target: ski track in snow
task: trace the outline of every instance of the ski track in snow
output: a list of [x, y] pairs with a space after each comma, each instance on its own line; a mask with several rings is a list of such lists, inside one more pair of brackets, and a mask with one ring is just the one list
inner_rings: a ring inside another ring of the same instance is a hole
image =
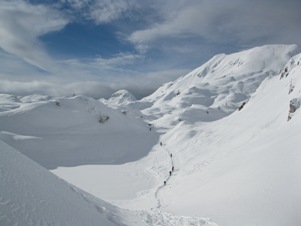
[[[155, 196], [157, 200], [157, 207], [159, 210], [161, 206], [161, 202], [159, 196], [159, 191], [165, 187], [167, 186], [163, 184], [164, 185], [159, 186], [156, 191], [155, 194]], [[164, 145], [160, 146], [167, 152], [168, 156], [170, 159], [171, 166], [170, 168], [171, 170], [173, 166], [174, 168], [174, 163], [172, 153], [167, 149], [162, 146]], [[167, 178], [165, 179], [166, 185], [167, 183], [173, 174], [173, 173], [172, 169], [170, 172], [172, 172], [171, 174], [169, 173]]]

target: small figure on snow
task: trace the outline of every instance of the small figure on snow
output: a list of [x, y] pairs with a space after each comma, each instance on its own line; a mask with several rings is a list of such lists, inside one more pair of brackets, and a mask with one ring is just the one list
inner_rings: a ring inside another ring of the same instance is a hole
[[170, 154], [171, 159], [172, 158], [172, 154]]
[[238, 110], [241, 111], [239, 110], [243, 110], [241, 109], [245, 106], [246, 102], [243, 102], [239, 108]]
[[166, 185], [166, 181], [164, 181], [164, 187]]
[[160, 142], [160, 146], [164, 145], [162, 143], [162, 142]]
[[169, 171], [169, 175], [171, 176], [172, 175], [172, 171]]
[[174, 166], [172, 166], [172, 171], [174, 171]]

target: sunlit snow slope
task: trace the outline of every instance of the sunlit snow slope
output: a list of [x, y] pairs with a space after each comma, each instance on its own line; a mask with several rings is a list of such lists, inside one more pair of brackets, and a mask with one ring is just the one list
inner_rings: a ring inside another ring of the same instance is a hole
[[143, 113], [163, 119], [156, 124], [169, 126], [170, 124], [175, 125], [179, 120], [183, 120], [192, 122], [199, 121], [204, 121], [204, 122], [217, 120], [228, 115], [237, 109], [243, 102], [247, 102], [250, 97], [266, 77], [277, 75], [290, 58], [295, 54], [297, 46], [293, 45], [289, 46], [285, 45], [269, 45], [258, 47], [229, 55], [223, 54], [216, 55], [206, 63], [188, 74], [174, 81], [164, 85], [151, 95], [143, 99], [142, 102], [148, 102], [152, 103], [152, 107], [143, 110]]
[[[40, 164], [49, 169], [61, 166], [76, 166], [86, 164], [120, 164], [138, 160], [147, 154], [158, 140], [158, 136], [149, 136], [149, 129], [147, 124], [141, 120], [124, 114], [121, 112], [107, 107], [98, 101], [88, 97], [77, 96], [79, 97], [61, 98], [56, 100], [44, 101], [36, 101], [32, 103], [20, 103], [19, 107], [11, 110], [0, 112], [0, 121], [1, 127], [0, 138]], [[128, 142], [133, 137], [140, 142]]]
[[0, 142], [0, 176], [1, 180], [0, 187], [0, 225], [4, 226], [17, 225], [15, 226], [34, 225], [71, 225], [75, 226], [90, 225], [105, 225], [112, 226], [122, 224], [110, 219], [113, 214], [105, 211], [107, 204], [99, 205], [93, 202], [74, 187], [61, 180], [36, 163], [21, 154], [1, 141]]
[[53, 226], [68, 226], [66, 225], [79, 226], [85, 225], [94, 226], [143, 226], [164, 225], [168, 226], [177, 225], [186, 225], [217, 226], [207, 220], [195, 217], [186, 217], [176, 216], [160, 211], [132, 211], [119, 209], [103, 201], [92, 196], [60, 179], [39, 165], [6, 144], [0, 140], [0, 219], [0, 226], [22, 226], [26, 225]]
[[278, 226], [285, 225], [298, 226], [301, 222], [301, 173], [300, 169], [301, 155], [301, 113], [299, 109], [301, 97], [301, 54], [293, 57], [277, 76], [266, 78], [248, 102], [241, 110], [237, 110], [229, 116], [218, 121], [207, 123], [191, 123], [184, 120], [162, 137], [167, 144], [167, 148], [173, 153], [176, 170], [175, 174], [169, 181], [167, 188], [160, 192], [162, 208], [167, 211], [178, 214], [200, 215], [209, 217], [219, 225], [231, 226], [254, 225], [269, 225]]
[[[145, 98], [142, 102], [149, 102], [152, 106], [141, 111], [149, 117], [158, 129], [164, 128], [165, 133], [160, 137], [164, 147], [158, 150], [166, 150], [173, 155], [173, 162], [176, 170], [169, 179], [167, 185], [158, 191], [157, 195], [160, 202], [160, 208], [172, 213], [179, 214], [210, 217], [215, 222], [221, 225], [237, 226], [246, 225], [300, 225], [301, 219], [299, 213], [301, 209], [301, 176], [298, 164], [301, 160], [300, 125], [300, 113], [298, 109], [300, 105], [301, 82], [300, 55], [291, 58], [296, 52], [296, 46], [269, 45], [229, 55], [218, 55], [202, 66], [189, 74], [163, 86], [150, 96]], [[162, 172], [159, 166], [170, 166], [170, 158], [159, 158], [158, 166], [158, 172]], [[166, 178], [170, 169], [166, 168]]]

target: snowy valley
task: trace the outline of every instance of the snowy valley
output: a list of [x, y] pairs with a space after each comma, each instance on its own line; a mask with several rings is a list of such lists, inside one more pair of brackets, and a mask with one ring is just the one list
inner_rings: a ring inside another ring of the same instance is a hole
[[7, 94], [0, 94], [0, 225], [160, 225], [249, 226], [254, 225], [297, 226], [301, 225], [301, 173], [300, 169], [301, 155], [301, 114], [299, 109], [301, 100], [301, 53], [296, 45], [267, 45], [227, 55], [220, 53], [192, 72], [162, 86], [149, 96], [139, 100], [126, 90], [117, 91], [109, 100], [96, 100], [86, 96], [53, 97], [34, 94], [24, 97]]

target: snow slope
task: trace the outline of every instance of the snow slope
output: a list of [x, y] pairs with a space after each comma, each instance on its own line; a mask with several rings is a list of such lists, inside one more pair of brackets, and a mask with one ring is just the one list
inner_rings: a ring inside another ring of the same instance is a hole
[[[1, 126], [0, 139], [7, 143], [32, 159], [48, 169], [58, 169], [54, 172], [76, 185], [96, 196], [109, 201], [128, 202], [129, 199], [134, 199], [143, 193], [147, 193], [152, 198], [148, 202], [150, 207], [155, 206], [156, 202], [153, 192], [161, 178], [153, 174], [152, 165], [146, 166], [144, 161], [136, 162], [149, 154], [158, 142], [159, 134], [139, 117], [137, 118], [130, 114], [125, 114], [117, 110], [112, 109], [93, 99], [81, 96], [28, 103], [18, 101], [19, 107], [15, 109], [9, 109], [0, 113], [0, 122]], [[140, 205], [146, 205], [143, 200]], [[120, 183], [124, 189], [120, 190]]]
[[[54, 100], [20, 104], [18, 108], [6, 111], [0, 113], [0, 117], [1, 131], [0, 136], [3, 140], [48, 169], [60, 166], [76, 166], [86, 164], [120, 164], [137, 160], [147, 154], [158, 140], [158, 136], [154, 133], [150, 137], [149, 127], [145, 122], [107, 107], [98, 101], [88, 97], [76, 96], [78, 97], [62, 98]], [[133, 137], [140, 142], [127, 142]]]
[[[296, 56], [287, 64], [290, 54], [294, 53], [295, 46], [267, 46], [235, 54], [235, 60], [240, 54], [249, 56], [244, 61], [253, 61], [252, 65], [260, 66], [260, 73], [247, 72], [246, 68], [241, 69], [240, 83], [242, 87], [249, 87], [247, 93], [248, 103], [239, 111], [237, 110], [244, 98], [235, 104], [235, 98], [231, 100], [232, 95], [241, 91], [231, 79], [218, 85], [220, 79], [219, 74], [209, 82], [215, 84], [218, 94], [224, 97], [213, 100], [221, 106], [223, 98], [233, 104], [224, 105], [224, 116], [232, 111], [236, 111], [225, 118], [211, 112], [202, 115], [202, 109], [195, 110], [189, 117], [182, 117], [190, 106], [177, 105], [183, 98], [175, 94], [176, 88], [169, 92], [165, 85], [154, 94], [142, 100], [153, 102], [152, 107], [143, 110], [144, 116], [154, 123], [158, 131], [164, 131], [160, 137], [163, 144], [162, 148], [158, 143], [148, 155], [137, 163], [137, 170], [150, 167], [157, 179], [149, 185], [157, 184], [157, 189], [146, 190], [132, 201], [114, 203], [124, 207], [137, 208], [160, 207], [160, 209], [177, 215], [202, 216], [209, 217], [220, 225], [286, 225], [299, 225], [301, 220], [298, 214], [301, 208], [299, 191], [301, 187], [299, 170], [297, 163], [300, 159], [298, 135], [300, 131], [300, 121], [292, 123], [299, 111], [290, 114], [292, 119], [287, 123], [290, 100], [299, 101], [301, 86], [298, 82], [300, 56]], [[201, 77], [191, 73], [176, 81], [173, 86], [188, 87], [195, 86]], [[186, 95], [188, 101], [200, 100], [197, 92]], [[169, 178], [168, 173], [171, 168], [170, 152], [176, 170]], [[152, 201], [151, 192], [155, 192], [157, 204]], [[255, 80], [249, 79], [251, 74], [259, 76]], [[167, 186], [162, 186], [162, 181], [168, 179]], [[228, 92], [224, 91], [225, 87], [233, 87]], [[288, 96], [289, 89], [295, 88]], [[280, 80], [282, 73], [286, 79]], [[224, 63], [234, 70], [229, 63]], [[205, 106], [200, 102], [199, 108]], [[168, 99], [172, 93], [174, 98]], [[238, 77], [239, 73], [232, 73]], [[66, 178], [73, 178], [68, 174]], [[204, 118], [211, 116], [210, 120]], [[81, 181], [76, 181], [79, 186]], [[266, 57], [264, 62], [262, 56]], [[265, 81], [260, 85], [261, 80]]]
[[142, 102], [148, 102], [152, 103], [152, 107], [143, 110], [143, 114], [155, 116], [157, 118], [163, 118], [159, 125], [166, 124], [167, 127], [175, 125], [180, 120], [193, 121], [204, 121], [204, 122], [217, 120], [230, 114], [236, 110], [243, 102], [247, 102], [250, 97], [266, 77], [277, 75], [283, 67], [296, 52], [298, 46], [292, 45], [268, 45], [266, 46], [258, 47], [240, 52], [227, 55], [221, 54], [215, 56], [205, 64], [173, 82], [168, 83], [161, 87], [151, 95], [143, 99]]
[[[297, 55], [288, 63], [277, 77], [268, 77], [241, 111], [237, 111], [222, 120], [209, 123], [200, 123], [192, 124], [188, 122], [183, 122], [163, 136], [167, 144], [167, 148], [173, 152], [176, 169], [176, 175], [172, 177], [167, 188], [161, 191], [160, 195], [162, 205], [164, 210], [172, 213], [208, 216], [219, 225], [231, 226], [252, 225], [285, 225], [298, 226], [301, 222], [300, 212], [301, 208], [301, 175], [300, 171], [301, 149], [300, 135], [301, 131], [301, 114], [298, 108], [294, 113], [290, 113], [291, 118], [288, 122], [290, 101], [294, 99], [300, 104], [301, 90], [301, 55]], [[280, 78], [281, 74], [287, 70], [287, 77]], [[293, 90], [289, 93], [293, 85]]]
[[43, 226], [54, 225], [58, 226], [70, 225], [74, 226], [78, 225], [101, 226], [125, 226], [127, 225], [136, 226], [167, 225], [167, 226], [178, 225], [188, 225], [217, 226], [207, 219], [188, 217], [176, 216], [160, 211], [134, 211], [122, 210], [115, 207], [80, 190], [55, 176], [39, 165], [6, 144], [0, 140], [0, 177], [1, 181], [0, 186], [0, 226], [11, 226], [38, 225]]
[[[175, 166], [175, 171], [169, 179], [167, 186], [163, 186], [156, 194], [161, 209], [175, 214], [210, 217], [214, 221], [220, 225], [280, 225], [300, 225], [301, 219], [299, 215], [301, 208], [301, 176], [298, 165], [301, 159], [299, 138], [300, 130], [300, 103], [301, 83], [300, 54], [290, 58], [296, 52], [296, 46], [283, 46], [273, 45], [253, 49], [230, 55], [220, 55], [215, 57], [206, 64], [174, 82], [167, 84], [160, 88], [153, 94], [141, 101], [152, 103], [151, 107], [142, 111], [155, 125], [158, 131], [164, 131], [160, 138], [164, 144], [162, 148], [158, 147], [157, 151], [164, 150], [173, 154], [173, 162]], [[168, 172], [171, 166], [169, 157], [160, 153], [155, 165], [150, 159], [144, 161], [148, 161], [155, 167], [154, 171], [165, 175], [162, 180], [168, 177]], [[238, 110], [243, 102], [247, 102], [242, 109]], [[295, 113], [288, 110], [296, 108]]]
[[81, 193], [74, 187], [61, 180], [31, 160], [21, 154], [0, 140], [0, 176], [1, 180], [0, 187], [0, 225], [4, 226], [15, 225], [68, 225], [113, 225], [121, 225], [114, 222], [104, 211], [105, 207], [97, 205], [91, 202]]

